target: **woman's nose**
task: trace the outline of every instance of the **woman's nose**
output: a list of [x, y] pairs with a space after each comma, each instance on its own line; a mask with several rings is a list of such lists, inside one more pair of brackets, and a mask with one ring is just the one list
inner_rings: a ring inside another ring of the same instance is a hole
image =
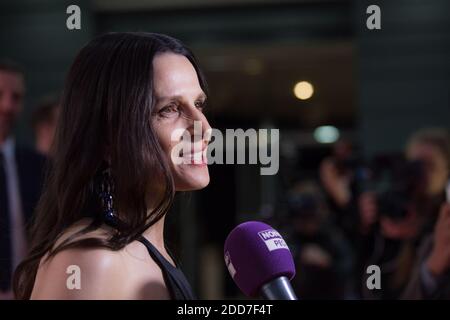
[[204, 139], [205, 135], [207, 135], [211, 129], [211, 127], [204, 113], [197, 109], [195, 109], [192, 113], [190, 118], [191, 122], [189, 126], [188, 130], [194, 137], [198, 137], [195, 139]]

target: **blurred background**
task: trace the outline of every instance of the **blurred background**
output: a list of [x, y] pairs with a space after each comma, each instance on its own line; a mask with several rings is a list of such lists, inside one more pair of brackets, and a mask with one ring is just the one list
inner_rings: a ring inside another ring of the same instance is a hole
[[[205, 190], [179, 196], [168, 219], [168, 239], [182, 261], [183, 269], [199, 297], [204, 299], [241, 298], [223, 263], [222, 251], [225, 238], [237, 223], [249, 220], [267, 221], [281, 231], [294, 254], [299, 272], [293, 282], [301, 298], [371, 299], [399, 298], [410, 282], [420, 246], [430, 233], [437, 217], [448, 172], [450, 151], [442, 130], [450, 128], [450, 2], [443, 0], [380, 0], [376, 1], [324, 0], [213, 0], [95, 0], [89, 1], [18, 0], [0, 2], [0, 57], [13, 60], [23, 66], [26, 86], [24, 109], [14, 131], [16, 140], [31, 145], [35, 144], [36, 134], [31, 124], [44, 100], [59, 94], [63, 86], [65, 74], [78, 51], [95, 36], [109, 31], [143, 31], [165, 33], [181, 40], [189, 46], [197, 56], [208, 80], [212, 105], [209, 115], [211, 125], [216, 128], [280, 128], [280, 170], [276, 176], [261, 176], [259, 165], [210, 165], [211, 183]], [[364, 266], [373, 263], [380, 265], [385, 274], [381, 291], [365, 292]], [[442, 157], [446, 163], [436, 175], [433, 192], [416, 191], [425, 174], [430, 185], [434, 169], [426, 169], [424, 162], [439, 162]], [[81, 30], [68, 30], [66, 7], [75, 3], [81, 8]], [[368, 30], [366, 7], [376, 3], [381, 9], [381, 30]], [[409, 222], [411, 204], [426, 203], [421, 194], [433, 197], [425, 215], [416, 210], [421, 222]], [[429, 146], [435, 151], [422, 151]]]

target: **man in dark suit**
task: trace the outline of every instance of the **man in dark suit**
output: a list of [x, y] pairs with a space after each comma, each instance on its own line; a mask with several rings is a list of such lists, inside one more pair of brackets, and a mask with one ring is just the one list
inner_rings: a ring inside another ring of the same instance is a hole
[[27, 248], [27, 235], [25, 227], [33, 212], [38, 200], [42, 183], [44, 158], [31, 149], [18, 146], [12, 133], [15, 124], [22, 110], [25, 90], [24, 77], [21, 69], [11, 62], [0, 61], [0, 299], [12, 299], [11, 283], [13, 271], [25, 256]]

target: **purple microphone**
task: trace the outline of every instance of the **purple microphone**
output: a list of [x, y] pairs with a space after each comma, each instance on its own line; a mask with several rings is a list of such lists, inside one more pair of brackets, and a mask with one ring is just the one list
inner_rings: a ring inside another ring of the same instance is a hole
[[289, 282], [295, 275], [295, 268], [292, 256], [287, 245], [279, 233], [270, 226], [264, 223], [255, 221], [250, 221], [241, 224], [232, 230], [225, 242], [224, 249], [224, 254], [225, 262], [232, 278], [245, 295], [252, 297], [260, 295], [264, 298], [270, 300], [297, 300], [296, 296]]

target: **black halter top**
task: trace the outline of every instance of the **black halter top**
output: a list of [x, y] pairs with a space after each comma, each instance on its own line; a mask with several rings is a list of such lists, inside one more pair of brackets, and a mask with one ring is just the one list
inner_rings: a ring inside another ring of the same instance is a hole
[[192, 290], [183, 272], [179, 267], [179, 265], [169, 251], [167, 251], [176, 264], [175, 268], [145, 237], [141, 236], [138, 239], [147, 249], [149, 253], [153, 260], [157, 263], [161, 270], [163, 275], [166, 286], [168, 289], [172, 300], [191, 300], [196, 299]]

